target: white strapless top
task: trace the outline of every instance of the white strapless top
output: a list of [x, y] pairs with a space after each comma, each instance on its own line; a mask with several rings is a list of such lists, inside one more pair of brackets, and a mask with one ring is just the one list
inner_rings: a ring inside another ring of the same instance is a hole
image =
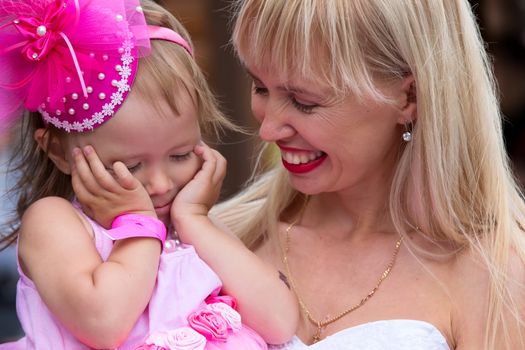
[[439, 330], [434, 326], [427, 322], [416, 320], [382, 320], [367, 323], [342, 330], [310, 346], [306, 345], [296, 336], [288, 343], [281, 345], [271, 345], [268, 349], [275, 350], [349, 350], [450, 350], [445, 338]]

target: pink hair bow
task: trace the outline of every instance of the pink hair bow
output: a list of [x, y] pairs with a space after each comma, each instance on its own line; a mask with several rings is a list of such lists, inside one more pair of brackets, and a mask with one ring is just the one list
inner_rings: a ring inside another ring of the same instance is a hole
[[21, 108], [42, 113], [44, 121], [64, 130], [82, 132], [92, 130], [113, 116], [120, 106], [128, 93], [135, 77], [139, 57], [149, 54], [150, 47], [147, 27], [139, 0], [0, 0], [0, 66], [4, 72], [0, 77], [0, 133], [21, 115]]

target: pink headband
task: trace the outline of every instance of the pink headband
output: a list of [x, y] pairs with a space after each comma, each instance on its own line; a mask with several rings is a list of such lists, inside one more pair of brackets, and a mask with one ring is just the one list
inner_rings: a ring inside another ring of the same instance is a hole
[[0, 77], [0, 132], [4, 131], [20, 114], [22, 106], [31, 111], [40, 111], [45, 122], [65, 131], [85, 132], [92, 130], [111, 118], [118, 110], [129, 93], [137, 72], [138, 58], [150, 55], [150, 39], [158, 39], [171, 41], [179, 45], [192, 54], [191, 46], [178, 34], [167, 28], [147, 26], [139, 0], [25, 0], [6, 4], [0, 1], [0, 41], [3, 45], [0, 49], [0, 66], [5, 71]]
[[148, 31], [148, 35], [150, 39], [154, 39], [170, 41], [179, 45], [185, 49], [193, 57], [193, 51], [188, 43], [181, 35], [174, 31], [168, 28], [149, 25], [147, 27]]

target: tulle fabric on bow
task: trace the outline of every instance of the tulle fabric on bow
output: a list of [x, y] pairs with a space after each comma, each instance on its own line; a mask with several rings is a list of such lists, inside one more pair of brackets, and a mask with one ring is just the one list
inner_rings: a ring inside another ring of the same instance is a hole
[[[118, 84], [130, 86], [136, 72], [137, 58], [149, 54], [150, 46], [145, 20], [139, 0], [0, 0], [0, 66], [2, 70], [0, 77], [0, 132], [9, 127], [21, 114], [21, 110], [39, 111], [45, 116], [45, 120], [65, 129], [72, 128], [82, 131], [95, 127], [103, 121], [91, 120], [104, 105], [108, 109], [97, 117], [104, 119], [110, 117], [122, 102], [122, 92], [120, 101], [114, 101], [112, 110], [106, 104], [111, 101], [103, 101], [110, 83], [118, 89]], [[119, 65], [119, 79], [104, 82], [109, 62], [123, 62], [126, 69], [122, 75], [122, 65]], [[93, 92], [95, 83], [99, 90], [95, 104], [95, 98], [87, 99]], [[129, 52], [123, 53], [123, 47], [130, 48]], [[76, 99], [80, 105], [70, 105]], [[121, 92], [130, 90], [122, 87]]]

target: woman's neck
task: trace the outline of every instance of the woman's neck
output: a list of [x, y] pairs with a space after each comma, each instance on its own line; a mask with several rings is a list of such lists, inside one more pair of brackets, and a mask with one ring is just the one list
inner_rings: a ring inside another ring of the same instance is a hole
[[368, 194], [361, 191], [359, 196], [355, 196], [341, 193], [327, 193], [311, 196], [300, 220], [300, 225], [315, 227], [323, 227], [325, 232], [331, 232], [335, 235], [351, 236], [357, 240], [361, 236], [369, 236], [369, 234], [374, 232], [378, 233], [395, 232], [389, 213], [388, 206], [388, 197], [376, 192]]

